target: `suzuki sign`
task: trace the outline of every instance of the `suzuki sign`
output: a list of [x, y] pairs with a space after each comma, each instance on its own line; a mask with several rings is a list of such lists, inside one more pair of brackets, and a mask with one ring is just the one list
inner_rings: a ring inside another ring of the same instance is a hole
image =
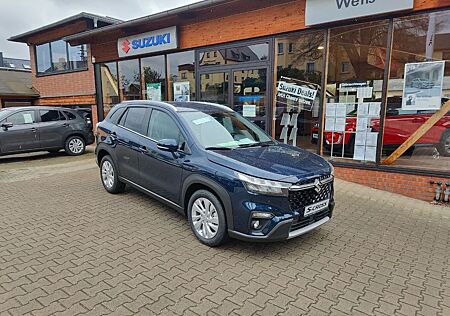
[[399, 11], [413, 9], [414, 5], [414, 0], [307, 0], [306, 5], [306, 25], [313, 25], [363, 17]]
[[120, 38], [117, 43], [118, 54], [120, 58], [152, 53], [174, 49], [178, 48], [177, 28], [175, 26], [141, 34]]

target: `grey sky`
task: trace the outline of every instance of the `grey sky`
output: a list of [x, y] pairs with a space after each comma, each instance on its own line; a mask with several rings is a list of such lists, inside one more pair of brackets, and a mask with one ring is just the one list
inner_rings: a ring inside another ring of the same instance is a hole
[[109, 16], [125, 20], [140, 17], [158, 12], [193, 3], [199, 0], [79, 0], [75, 1], [57, 0], [1, 0], [0, 19], [0, 52], [3, 52], [5, 57], [29, 58], [29, 52], [26, 44], [8, 42], [6, 38], [40, 27], [81, 12], [87, 12], [96, 14]]

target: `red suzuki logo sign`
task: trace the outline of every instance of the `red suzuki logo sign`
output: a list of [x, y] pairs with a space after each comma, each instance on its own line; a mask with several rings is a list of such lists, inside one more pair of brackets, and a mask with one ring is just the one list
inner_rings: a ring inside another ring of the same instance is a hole
[[126, 54], [128, 54], [128, 52], [129, 52], [131, 48], [130, 47], [130, 43], [126, 38], [122, 43], [121, 47], [122, 51]]

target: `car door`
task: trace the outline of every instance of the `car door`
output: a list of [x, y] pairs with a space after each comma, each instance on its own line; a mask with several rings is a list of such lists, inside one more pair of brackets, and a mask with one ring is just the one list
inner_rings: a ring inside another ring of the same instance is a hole
[[13, 123], [13, 126], [9, 128], [0, 128], [0, 153], [4, 154], [9, 153], [22, 152], [35, 150], [39, 148], [39, 141], [37, 132], [36, 115], [35, 110], [24, 110], [13, 113], [1, 122]]
[[173, 117], [166, 112], [157, 109], [153, 109], [148, 122], [147, 137], [143, 137], [141, 141], [142, 142], [141, 153], [139, 156], [140, 176], [144, 187], [154, 193], [179, 205], [180, 206], [182, 169], [182, 165], [185, 155], [180, 149], [180, 153], [173, 153], [160, 150], [157, 146], [157, 142], [166, 139], [175, 139], [182, 150], [186, 146], [183, 134]]
[[145, 107], [129, 107], [118, 122], [118, 127], [113, 137], [116, 137], [117, 141], [116, 153], [116, 157], [120, 176], [136, 184], [141, 184], [139, 176], [139, 162], [138, 158], [140, 151], [141, 144], [139, 142], [142, 136], [145, 135], [144, 121], [148, 118], [148, 113], [149, 109]]
[[43, 148], [63, 148], [65, 139], [68, 129], [69, 131], [69, 125], [65, 117], [62, 112], [56, 109], [39, 109], [39, 115], [40, 121], [38, 124], [38, 128], [40, 147]]

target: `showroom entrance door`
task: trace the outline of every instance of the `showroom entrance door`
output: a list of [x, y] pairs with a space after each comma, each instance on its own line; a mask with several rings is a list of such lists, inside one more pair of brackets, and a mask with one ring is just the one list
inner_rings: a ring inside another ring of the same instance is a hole
[[227, 70], [200, 74], [200, 100], [202, 101], [222, 104], [231, 108], [256, 124], [267, 132], [270, 125], [267, 121], [268, 119], [268, 90], [268, 79], [267, 81], [268, 68], [264, 67], [236, 68], [234, 67]]

